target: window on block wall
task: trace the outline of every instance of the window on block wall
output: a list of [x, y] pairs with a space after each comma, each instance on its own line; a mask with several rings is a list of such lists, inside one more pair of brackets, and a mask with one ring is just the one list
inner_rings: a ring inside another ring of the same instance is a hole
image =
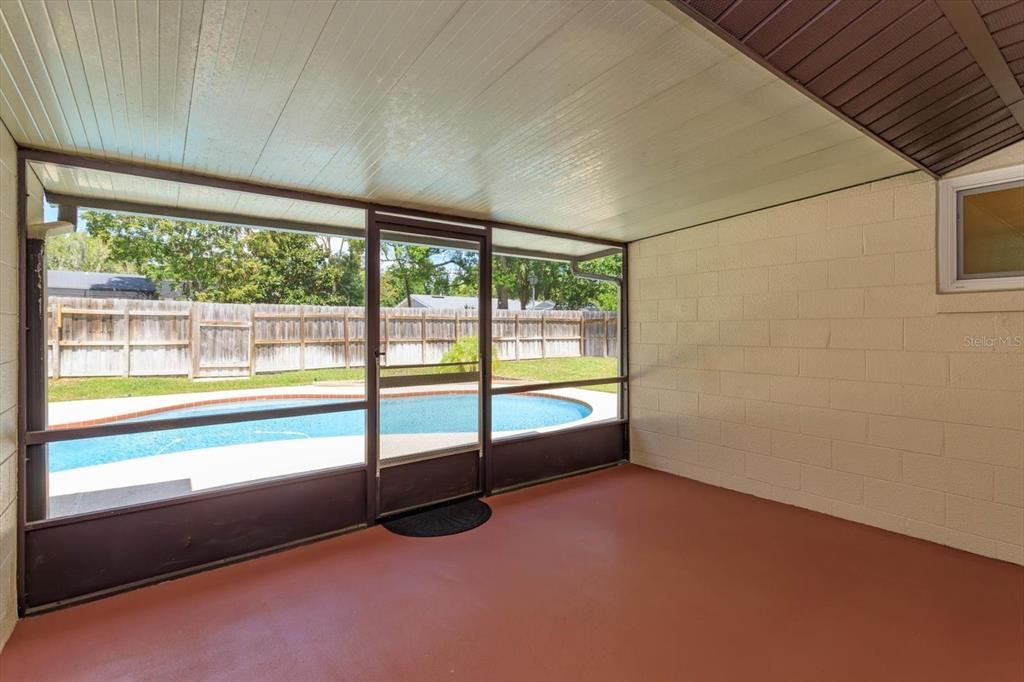
[[1012, 290], [1024, 289], [1024, 165], [942, 180], [939, 187], [939, 244], [940, 290], [944, 292]]

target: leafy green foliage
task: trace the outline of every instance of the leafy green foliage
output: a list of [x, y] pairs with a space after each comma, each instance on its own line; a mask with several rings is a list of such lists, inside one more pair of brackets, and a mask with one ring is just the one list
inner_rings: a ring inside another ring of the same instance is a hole
[[[558, 309], [569, 310], [591, 307], [601, 310], [618, 310], [618, 288], [611, 283], [595, 281], [575, 276], [567, 263], [500, 256], [495, 256], [492, 271], [494, 294], [498, 299], [500, 308], [509, 300], [518, 300], [524, 309], [530, 301], [534, 290], [536, 301], [552, 300]], [[621, 276], [621, 255], [615, 255], [586, 262], [585, 267], [590, 273]], [[531, 277], [536, 283], [531, 285]]]
[[46, 241], [48, 268], [57, 270], [125, 273], [134, 272], [132, 265], [113, 258], [109, 244], [84, 232], [74, 232], [69, 234], [48, 237]]
[[[364, 241], [260, 229], [93, 211], [83, 213], [89, 233], [70, 235], [66, 242], [51, 240], [50, 261], [54, 268], [137, 272], [158, 283], [166, 281], [186, 299], [239, 303], [274, 303], [328, 305], [364, 305]], [[392, 307], [408, 301], [413, 294], [452, 295], [474, 295], [478, 292], [480, 266], [478, 253], [449, 248], [406, 244], [385, 239], [381, 245], [381, 306]], [[493, 293], [500, 308], [507, 309], [510, 301], [518, 301], [524, 308], [533, 301], [553, 301], [559, 310], [582, 309], [616, 310], [619, 306], [618, 289], [614, 284], [577, 277], [566, 263], [497, 255], [492, 262]], [[597, 274], [621, 276], [622, 255], [614, 255], [582, 263], [581, 268]]]
[[479, 272], [478, 257], [476, 253], [460, 250], [403, 244], [382, 240], [381, 247], [382, 270], [381, 279], [381, 306], [392, 307], [409, 301], [412, 294], [449, 295], [471, 295], [476, 293], [477, 281], [475, 273]]
[[[443, 355], [440, 362], [445, 364], [449, 363], [479, 363], [479, 339], [475, 336], [464, 336], [457, 340]], [[472, 370], [469, 364], [461, 366], [437, 368], [440, 372], [459, 372]], [[505, 364], [497, 359], [497, 349], [492, 347], [492, 372], [498, 372], [497, 368]]]
[[459, 339], [444, 353], [441, 359], [441, 363], [475, 363], [479, 361], [479, 339], [475, 336], [467, 336]]
[[89, 236], [97, 239], [109, 249], [110, 258], [157, 282], [166, 281], [184, 297], [191, 300], [224, 302], [338, 305], [361, 305], [364, 301], [362, 266], [364, 246], [363, 240], [340, 240], [304, 234], [92, 211], [84, 213]]

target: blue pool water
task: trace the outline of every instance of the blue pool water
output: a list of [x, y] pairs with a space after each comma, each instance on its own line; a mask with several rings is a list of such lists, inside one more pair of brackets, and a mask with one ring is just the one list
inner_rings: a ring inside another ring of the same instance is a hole
[[[365, 410], [146, 432], [51, 443], [49, 447], [49, 471], [59, 471], [162, 454], [229, 445], [363, 434], [365, 429]], [[381, 433], [388, 434], [474, 432], [478, 427], [478, 398], [474, 395], [448, 395], [383, 399], [381, 403]], [[493, 396], [492, 428], [495, 432], [548, 427], [581, 419], [592, 413], [589, 406], [569, 400], [529, 395]], [[244, 411], [320, 403], [324, 400], [261, 400], [244, 403], [230, 403], [172, 410], [130, 420], [137, 421]]]

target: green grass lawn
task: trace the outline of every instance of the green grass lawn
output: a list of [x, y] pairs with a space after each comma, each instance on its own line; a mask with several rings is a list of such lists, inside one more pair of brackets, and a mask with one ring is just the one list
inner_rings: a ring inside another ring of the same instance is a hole
[[[610, 377], [614, 377], [618, 375], [616, 358], [587, 357], [576, 357], [572, 358], [558, 358], [512, 361], [500, 361], [494, 372], [495, 377], [539, 382], [546, 381], [555, 382]], [[589, 389], [606, 392], [616, 392], [617, 384], [586, 387]]]
[[[48, 381], [49, 400], [53, 402], [77, 400], [145, 396], [185, 393], [308, 385], [317, 381], [359, 380], [364, 376], [363, 368], [294, 371], [271, 374], [259, 374], [253, 377], [212, 381], [192, 380], [185, 377], [118, 377], [64, 378]], [[583, 357], [499, 362], [495, 373], [496, 377], [532, 381], [563, 381], [616, 376], [616, 358]], [[589, 387], [594, 390], [614, 392], [616, 385]]]
[[295, 371], [270, 374], [259, 374], [250, 378], [218, 380], [193, 380], [186, 377], [103, 377], [51, 379], [48, 383], [48, 397], [51, 402], [74, 400], [160, 395], [169, 394], [308, 385], [316, 381], [356, 380], [364, 376], [363, 368]]

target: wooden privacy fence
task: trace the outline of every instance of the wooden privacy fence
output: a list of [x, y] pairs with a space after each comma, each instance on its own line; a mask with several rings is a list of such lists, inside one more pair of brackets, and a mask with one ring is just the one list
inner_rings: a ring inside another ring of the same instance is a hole
[[[50, 377], [125, 376], [154, 376], [227, 377], [309, 369], [360, 367], [366, 363], [365, 307], [200, 303], [174, 301], [49, 297], [48, 369]], [[618, 351], [618, 316], [617, 312], [567, 311], [493, 311], [492, 336], [499, 360], [539, 359], [548, 357], [615, 356]], [[437, 363], [460, 337], [478, 335], [477, 311], [390, 308], [381, 310], [381, 330], [389, 365]]]

